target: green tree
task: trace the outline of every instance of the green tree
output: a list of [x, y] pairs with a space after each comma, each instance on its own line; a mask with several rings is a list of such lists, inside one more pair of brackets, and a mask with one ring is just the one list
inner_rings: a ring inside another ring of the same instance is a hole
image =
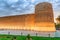
[[26, 40], [32, 40], [31, 36], [29, 35], [31, 34], [28, 34]]
[[57, 23], [56, 24], [56, 29], [59, 30], [60, 30], [60, 14], [56, 19]]
[[60, 23], [60, 14], [56, 19], [57, 23]]
[[60, 24], [56, 24], [56, 29], [59, 30], [60, 30]]

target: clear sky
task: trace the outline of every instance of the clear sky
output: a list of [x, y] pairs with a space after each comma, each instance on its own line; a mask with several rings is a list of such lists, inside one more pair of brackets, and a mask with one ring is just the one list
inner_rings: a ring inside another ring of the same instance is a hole
[[54, 18], [56, 18], [59, 14], [60, 16], [60, 0], [0, 0], [0, 17], [3, 16], [4, 16], [17, 15], [30, 13], [34, 13], [35, 5], [41, 2], [48, 2], [52, 3], [53, 7], [54, 14]]

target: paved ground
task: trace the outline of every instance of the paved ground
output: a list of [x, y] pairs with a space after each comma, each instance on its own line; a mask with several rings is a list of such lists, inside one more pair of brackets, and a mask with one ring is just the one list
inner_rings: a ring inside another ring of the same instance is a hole
[[[0, 34], [7, 34], [18, 35], [25, 35], [29, 34], [33, 36], [37, 36], [35, 35], [40, 36], [48, 36], [46, 37], [50, 36], [48, 32], [48, 34], [44, 33], [44, 34], [40, 32], [34, 31], [28, 31], [16, 30], [0, 30]], [[54, 34], [51, 36], [60, 37], [60, 31], [58, 29], [55, 33], [56, 34]]]

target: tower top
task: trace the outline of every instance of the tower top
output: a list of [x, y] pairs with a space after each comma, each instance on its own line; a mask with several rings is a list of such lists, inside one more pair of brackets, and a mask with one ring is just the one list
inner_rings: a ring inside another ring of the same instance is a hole
[[39, 3], [35, 6], [42, 5], [51, 5], [51, 3], [47, 2], [41, 2], [43, 3]]
[[53, 11], [52, 8], [52, 4], [48, 2], [41, 2], [43, 3], [38, 3], [35, 7], [35, 13], [40, 12], [38, 13], [43, 12], [47, 12], [45, 11], [49, 12]]
[[53, 22], [54, 24], [54, 20], [53, 17], [54, 19], [53, 15], [53, 11], [52, 4], [47, 2], [43, 2], [38, 4], [35, 6], [35, 13], [37, 17], [38, 15], [37, 19], [38, 17], [37, 21], [44, 22]]

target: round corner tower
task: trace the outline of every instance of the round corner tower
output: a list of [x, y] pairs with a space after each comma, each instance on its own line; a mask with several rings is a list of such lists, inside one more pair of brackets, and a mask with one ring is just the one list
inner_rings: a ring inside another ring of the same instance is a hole
[[[35, 26], [38, 27], [42, 28], [41, 29], [42, 32], [44, 27], [45, 28], [47, 28], [43, 30], [45, 31], [55, 31], [55, 27], [54, 20], [53, 11], [52, 4], [47, 2], [43, 2], [38, 4], [35, 6], [35, 24], [36, 22]], [[49, 30], [47, 30], [47, 29], [48, 29]]]
[[51, 3], [43, 2], [44, 3], [40, 3], [36, 5], [35, 10], [36, 15], [38, 19], [37, 20], [41, 22], [54, 22], [53, 11], [52, 4]]

